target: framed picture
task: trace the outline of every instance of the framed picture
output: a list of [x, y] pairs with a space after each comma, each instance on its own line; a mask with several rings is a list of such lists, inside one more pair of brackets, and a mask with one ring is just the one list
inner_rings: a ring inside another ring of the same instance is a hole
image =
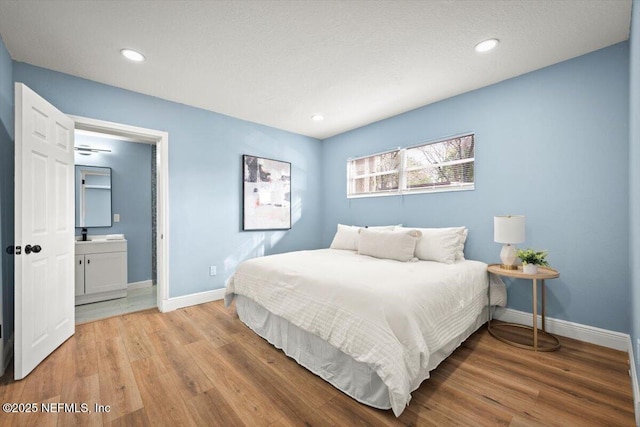
[[243, 230], [285, 230], [291, 228], [291, 163], [248, 155], [243, 155]]

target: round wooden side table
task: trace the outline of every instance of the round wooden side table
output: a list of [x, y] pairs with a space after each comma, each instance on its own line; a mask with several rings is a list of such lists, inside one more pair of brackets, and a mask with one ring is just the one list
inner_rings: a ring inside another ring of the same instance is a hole
[[[517, 270], [510, 270], [504, 269], [498, 264], [492, 264], [488, 266], [488, 272], [504, 277], [508, 277], [520, 279], [528, 279], [532, 280], [532, 294], [533, 298], [532, 309], [532, 314], [533, 318], [532, 327], [513, 323], [507, 323], [491, 324], [491, 316], [489, 316], [488, 329], [489, 333], [499, 340], [519, 348], [536, 351], [554, 351], [560, 349], [560, 343], [558, 338], [546, 331], [545, 318], [545, 280], [559, 278], [559, 272], [554, 269], [546, 267], [539, 267], [537, 274], [524, 274], [520, 265]], [[537, 301], [537, 290], [538, 280], [541, 284], [541, 328], [538, 330]], [[531, 343], [519, 341], [512, 338], [522, 334], [522, 330], [531, 330], [532, 334], [529, 339]], [[539, 335], [544, 336], [545, 340], [539, 340]]]

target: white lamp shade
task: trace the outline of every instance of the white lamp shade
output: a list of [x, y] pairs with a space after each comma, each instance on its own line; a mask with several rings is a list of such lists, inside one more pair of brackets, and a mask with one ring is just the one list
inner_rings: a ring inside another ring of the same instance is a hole
[[494, 216], [494, 241], [498, 243], [509, 244], [517, 244], [525, 241], [525, 216], [521, 215], [509, 215], [505, 216]]

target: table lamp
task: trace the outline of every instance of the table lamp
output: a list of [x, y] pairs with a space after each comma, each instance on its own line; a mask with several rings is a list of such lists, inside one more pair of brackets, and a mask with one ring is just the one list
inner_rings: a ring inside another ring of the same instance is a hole
[[516, 261], [517, 259], [517, 250], [514, 244], [525, 242], [525, 216], [521, 215], [507, 215], [505, 216], [494, 216], [494, 240], [495, 242], [504, 244], [501, 251], [500, 256], [502, 263], [501, 268], [509, 270], [513, 270], [517, 269]]

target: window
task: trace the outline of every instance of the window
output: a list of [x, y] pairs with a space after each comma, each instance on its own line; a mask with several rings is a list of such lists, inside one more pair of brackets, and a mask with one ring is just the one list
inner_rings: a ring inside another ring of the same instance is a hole
[[403, 194], [474, 189], [474, 134], [469, 134], [461, 136], [355, 159], [349, 160], [347, 164], [348, 197], [359, 197], [390, 194]]
[[349, 170], [348, 174], [350, 177], [348, 195], [362, 194], [391, 193], [397, 193], [399, 189], [400, 175], [400, 151], [397, 150], [350, 161], [348, 165]]

